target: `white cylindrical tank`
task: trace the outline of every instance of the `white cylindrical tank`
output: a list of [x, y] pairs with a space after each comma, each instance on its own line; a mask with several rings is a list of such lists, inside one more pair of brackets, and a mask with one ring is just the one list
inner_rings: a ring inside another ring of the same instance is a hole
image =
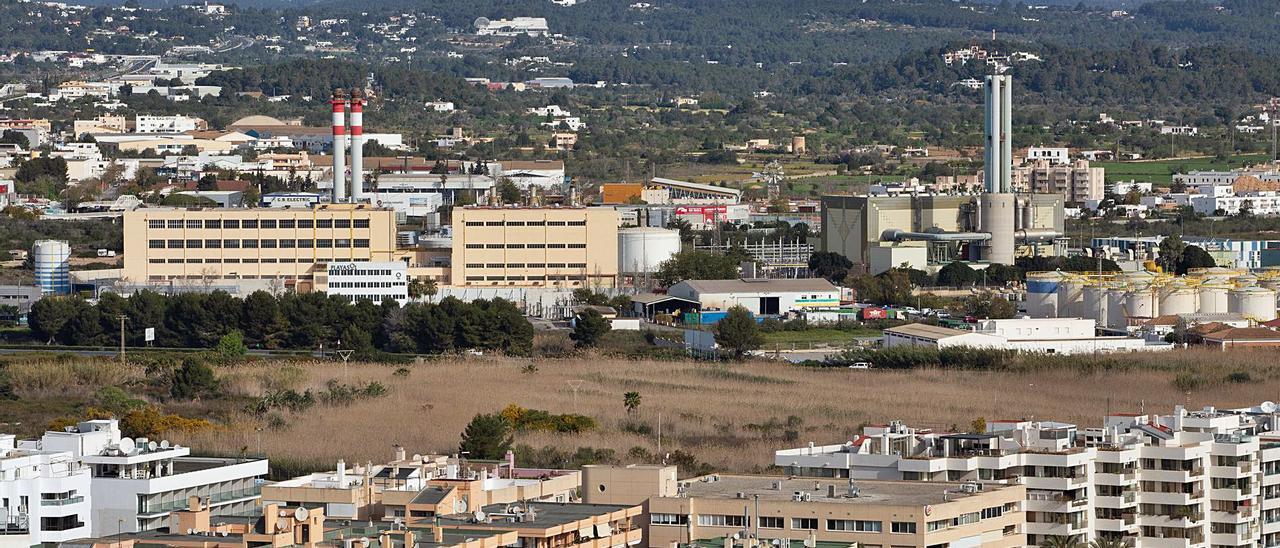
[[44, 294], [69, 294], [71, 290], [69, 271], [69, 260], [71, 253], [70, 245], [67, 241], [55, 240], [39, 240], [34, 243], [32, 252], [36, 285], [40, 287]]
[[1152, 286], [1134, 286], [1125, 296], [1125, 314], [1128, 320], [1143, 320], [1153, 318], [1160, 314], [1158, 291]]
[[1213, 284], [1217, 284], [1229, 282], [1233, 278], [1246, 273], [1244, 270], [1221, 267], [1208, 267], [1206, 268], [1197, 268], [1189, 270], [1188, 275], [1202, 277], [1205, 283]]
[[618, 256], [620, 273], [639, 273], [655, 271], [662, 262], [667, 260], [680, 251], [681, 245], [679, 231], [661, 228], [642, 227], [619, 229], [618, 234]]
[[1199, 287], [1198, 292], [1198, 302], [1197, 313], [1206, 314], [1228, 313], [1228, 288], [1223, 285], [1207, 284]]
[[1058, 317], [1063, 318], [1092, 317], [1083, 311], [1083, 291], [1084, 285], [1082, 279], [1069, 277], [1061, 282], [1058, 287], [1057, 301]]
[[1105, 326], [1114, 329], [1127, 327], [1125, 303], [1129, 290], [1125, 287], [1113, 287], [1107, 290], [1107, 314]]
[[1052, 318], [1059, 317], [1058, 310], [1058, 293], [1060, 285], [1067, 276], [1065, 273], [1055, 272], [1034, 272], [1027, 275], [1026, 286], [1027, 290], [1026, 305], [1027, 314], [1034, 318]]
[[1015, 218], [1017, 214], [1015, 194], [997, 193], [987, 193], [979, 196], [980, 222], [980, 230], [991, 234], [991, 238], [983, 249], [984, 255], [982, 259], [994, 264], [1012, 265], [1015, 261]]
[[1159, 311], [1160, 315], [1181, 314], [1192, 314], [1198, 312], [1198, 293], [1196, 289], [1180, 284], [1172, 284], [1161, 289], [1159, 300]]
[[1107, 293], [1108, 289], [1105, 285], [1086, 285], [1082, 290], [1082, 302], [1080, 306], [1080, 315], [1084, 318], [1094, 319], [1097, 326], [1103, 326], [1107, 325], [1108, 311]]
[[1258, 285], [1259, 278], [1251, 274], [1243, 274], [1233, 278], [1232, 281], [1237, 287], [1252, 287]]
[[1252, 287], [1233, 290], [1229, 294], [1229, 311], [1260, 322], [1265, 322], [1276, 319], [1276, 292], [1269, 289]]

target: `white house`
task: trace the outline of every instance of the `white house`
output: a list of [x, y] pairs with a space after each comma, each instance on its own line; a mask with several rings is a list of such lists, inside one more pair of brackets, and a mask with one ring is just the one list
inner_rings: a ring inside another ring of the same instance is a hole
[[1030, 163], [1035, 161], [1042, 160], [1049, 162], [1052, 165], [1067, 165], [1069, 162], [1069, 149], [1064, 147], [1031, 147], [1027, 149], [1026, 161]]
[[668, 288], [668, 295], [700, 303], [702, 310], [726, 310], [735, 306], [742, 306], [755, 315], [776, 315], [799, 310], [819, 308], [832, 308], [840, 305], [840, 289], [821, 277], [808, 279], [741, 279], [719, 280], [685, 280]]
[[91, 508], [90, 504], [91, 478], [89, 468], [82, 466], [68, 451], [18, 448], [13, 435], [0, 434], [0, 547], [13, 548], [45, 544], [56, 544], [91, 535]]
[[538, 17], [517, 17], [509, 20], [505, 19], [492, 20], [481, 17], [474, 22], [477, 35], [505, 36], [510, 37], [524, 35], [533, 37], [546, 36], [550, 35], [547, 19]]

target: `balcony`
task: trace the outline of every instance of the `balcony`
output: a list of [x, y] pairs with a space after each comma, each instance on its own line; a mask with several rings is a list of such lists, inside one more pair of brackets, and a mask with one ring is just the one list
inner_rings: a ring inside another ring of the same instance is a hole
[[[161, 502], [152, 502], [140, 505], [137, 513], [144, 515], [153, 515], [166, 513], [187, 508], [189, 503], [186, 499]], [[212, 505], [234, 500], [256, 497], [261, 495], [261, 489], [255, 486], [254, 488], [242, 490], [225, 491], [201, 496], [208, 498]]]
[[40, 502], [42, 506], [50, 506], [54, 507], [75, 504], [85, 501], [83, 496], [75, 496], [71, 497], [58, 499], [42, 499]]

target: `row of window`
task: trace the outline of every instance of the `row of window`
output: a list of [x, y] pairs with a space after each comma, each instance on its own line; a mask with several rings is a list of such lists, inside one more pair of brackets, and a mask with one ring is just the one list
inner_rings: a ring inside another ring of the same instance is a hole
[[[826, 531], [878, 533], [883, 532], [883, 522], [875, 520], [825, 519]], [[741, 515], [702, 514], [697, 516], [697, 525], [708, 527], [724, 527], [747, 528], [752, 526], [749, 516]], [[651, 514], [650, 523], [654, 525], [688, 525], [688, 516], [677, 514], [660, 514]], [[819, 518], [805, 517], [790, 518], [790, 528], [794, 530], [818, 530]], [[783, 529], [786, 523], [786, 518], [777, 516], [759, 516], [759, 528], [764, 529]], [[917, 530], [915, 522], [906, 522], [892, 521], [889, 532], [897, 534], [915, 534]]]
[[242, 220], [232, 219], [190, 219], [186, 220], [174, 219], [168, 220], [152, 219], [148, 221], [148, 229], [255, 229], [260, 228], [265, 229], [322, 228], [370, 228], [370, 219], [261, 219], [246, 219]]
[[406, 282], [332, 282], [327, 285], [331, 288], [381, 288], [402, 287], [406, 286]]
[[390, 269], [353, 269], [331, 268], [328, 273], [331, 276], [391, 276], [393, 271]]
[[466, 263], [466, 268], [496, 268], [519, 269], [537, 269], [546, 268], [550, 269], [563, 268], [587, 268], [587, 263], [488, 263]]
[[336, 248], [370, 248], [370, 239], [260, 239], [152, 239], [147, 242], [150, 249], [237, 249], [241, 248], [248, 249]]
[[550, 249], [584, 249], [587, 247], [585, 243], [526, 243], [509, 243], [505, 244], [497, 243], [484, 244], [474, 243], [464, 245], [468, 249], [541, 249], [545, 248]]
[[580, 221], [469, 221], [465, 222], [465, 226], [472, 227], [491, 226], [586, 226], [586, 220]]
[[482, 281], [585, 281], [587, 276], [563, 275], [550, 275], [546, 276], [466, 276], [465, 280], [469, 282]]
[[286, 263], [290, 264], [294, 263], [303, 264], [322, 263], [334, 261], [334, 259], [316, 258], [318, 259], [296, 258], [203, 258], [188, 258], [184, 259], [180, 258], [151, 258], [147, 261], [152, 264], [207, 264], [228, 263], [232, 264], [241, 263], [246, 263], [250, 264], [257, 263]]

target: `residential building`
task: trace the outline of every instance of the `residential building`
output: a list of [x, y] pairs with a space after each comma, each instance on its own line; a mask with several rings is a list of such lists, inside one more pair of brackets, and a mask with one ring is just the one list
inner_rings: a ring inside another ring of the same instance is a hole
[[60, 544], [65, 548], [141, 548], [147, 546], [160, 546], [176, 548], [243, 548], [250, 545], [259, 548], [312, 548], [325, 545], [326, 515], [320, 510], [305, 508], [283, 508], [274, 504], [266, 504], [252, 514], [230, 516], [217, 514], [209, 503], [198, 496], [190, 496], [183, 509], [173, 511], [164, 527], [147, 531], [127, 532], [80, 538]]
[[799, 279], [742, 279], [720, 280], [685, 280], [668, 287], [667, 295], [699, 303], [702, 310], [727, 310], [735, 306], [742, 306], [755, 315], [778, 315], [803, 309], [839, 307], [841, 290], [823, 278], [803, 278]]
[[1078, 203], [1094, 199], [1100, 200], [1104, 197], [1105, 169], [1100, 167], [1091, 167], [1088, 160], [1078, 160], [1073, 163], [1058, 163], [1050, 159], [1037, 159], [1013, 170], [1013, 186], [1024, 191], [1040, 194], [1059, 194], [1064, 196], [1067, 202]]
[[475, 22], [476, 34], [482, 36], [497, 36], [512, 37], [522, 35], [537, 37], [547, 36], [550, 34], [546, 18], [538, 17], [518, 17], [511, 19], [504, 19], [492, 20], [485, 18], [478, 18]]
[[1067, 165], [1069, 162], [1069, 149], [1064, 147], [1029, 147], [1027, 150], [1025, 160], [1029, 163], [1041, 161], [1045, 161], [1052, 165]]
[[127, 119], [123, 116], [117, 115], [102, 115], [90, 120], [75, 120], [73, 124], [73, 132], [76, 138], [86, 134], [92, 135], [118, 133], [124, 133], [128, 131]]
[[404, 261], [371, 262], [365, 261], [327, 263], [323, 271], [316, 275], [316, 290], [332, 295], [342, 296], [350, 301], [368, 300], [378, 304], [386, 300], [393, 300], [402, 305], [408, 302], [407, 265]]
[[1135, 191], [1140, 194], [1150, 194], [1153, 190], [1153, 184], [1149, 182], [1139, 182], [1131, 180], [1132, 181], [1122, 181], [1113, 183], [1107, 187], [1108, 192], [1117, 196], [1123, 196]]
[[91, 535], [152, 530], [166, 525], [171, 512], [186, 507], [190, 496], [197, 496], [207, 500], [213, 515], [241, 514], [258, 506], [260, 481], [267, 474], [268, 464], [265, 459], [192, 457], [189, 448], [141, 438], [136, 440], [122, 437], [117, 419], [85, 421], [64, 431], [48, 431], [39, 440], [21, 441], [17, 448], [67, 453], [91, 472], [88, 520]]
[[759, 476], [713, 475], [681, 481], [675, 494], [659, 494], [648, 498], [649, 527], [646, 547], [668, 548], [706, 539], [755, 537], [764, 547], [785, 539], [806, 539], [806, 547], [830, 542], [832, 546], [909, 546], [913, 547], [954, 546], [1014, 547], [1028, 544], [1023, 531], [1025, 488], [1018, 485], [984, 485], [977, 483], [860, 481]]
[[583, 502], [606, 504], [638, 504], [643, 503], [653, 497], [673, 497], [678, 495], [679, 490], [678, 469], [673, 465], [642, 465], [634, 464], [625, 466], [603, 465], [587, 465], [582, 468], [581, 477], [581, 490]]
[[1261, 192], [1242, 195], [1215, 196], [1211, 195], [1192, 195], [1189, 200], [1196, 213], [1209, 216], [1235, 216], [1247, 212], [1253, 215], [1268, 216], [1280, 214], [1280, 196], [1275, 192]]
[[466, 207], [453, 209], [452, 284], [456, 286], [554, 286], [563, 287], [614, 286], [617, 270], [618, 212], [608, 208]]
[[[482, 531], [516, 531], [518, 541], [506, 546], [520, 546], [524, 548], [551, 548], [569, 546], [577, 548], [609, 548], [621, 546], [633, 546], [642, 542], [644, 535], [641, 519], [644, 511], [641, 505], [575, 504], [538, 503], [530, 503], [495, 505], [476, 507], [477, 514], [443, 518], [425, 517], [409, 521], [410, 526], [439, 522], [443, 527], [461, 527]], [[480, 520], [474, 516], [484, 516]]]
[[172, 133], [182, 133], [192, 131], [200, 131], [207, 130], [207, 124], [203, 119], [181, 115], [163, 116], [141, 114], [136, 116], [134, 131], [141, 134]]
[[1100, 427], [1082, 429], [1075, 425], [1051, 421], [1007, 420], [989, 422], [981, 433], [951, 433], [913, 428], [899, 422], [866, 427], [861, 435], [848, 443], [776, 451], [774, 462], [794, 475], [913, 482], [967, 481], [1025, 486], [1026, 543], [1035, 546], [1054, 538], [1079, 540], [1126, 539], [1138, 546], [1268, 546], [1280, 542], [1280, 511], [1272, 501], [1280, 496], [1280, 437], [1275, 436], [1276, 405], [1267, 401], [1259, 407], [1226, 410], [1210, 407], [1191, 412], [1178, 405], [1172, 415], [1108, 413]]
[[90, 500], [91, 482], [90, 470], [79, 462], [74, 455], [66, 451], [18, 447], [14, 435], [0, 434], [0, 547], [14, 548], [57, 543], [88, 535], [90, 531], [91, 511]]
[[362, 261], [388, 262], [395, 254], [395, 213], [391, 210], [351, 204], [333, 204], [312, 208], [209, 209], [139, 209], [125, 213], [123, 223], [125, 256], [122, 276], [136, 284], [196, 284], [203, 280], [279, 280], [282, 286], [305, 292], [313, 288], [316, 275], [322, 274], [327, 263]]

